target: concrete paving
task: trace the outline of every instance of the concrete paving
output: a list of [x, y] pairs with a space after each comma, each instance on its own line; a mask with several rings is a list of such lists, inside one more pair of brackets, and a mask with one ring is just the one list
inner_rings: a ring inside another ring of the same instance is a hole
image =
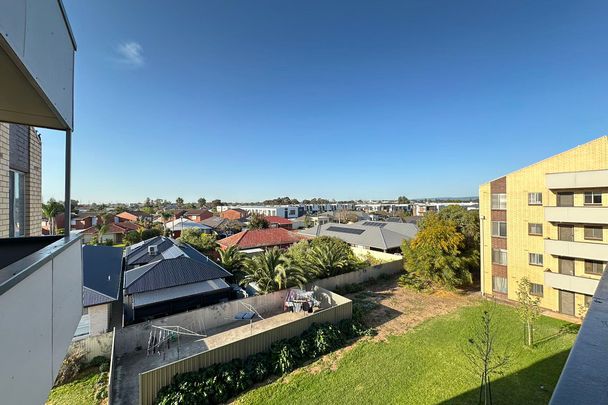
[[248, 321], [236, 321], [218, 328], [207, 331], [208, 336], [202, 339], [198, 337], [180, 336], [179, 355], [177, 342], [171, 342], [170, 348], [164, 350], [159, 353], [147, 355], [147, 348], [120, 356], [115, 359], [112, 390], [112, 404], [136, 404], [138, 400], [138, 375], [144, 372], [184, 358], [243, 338], [293, 321], [308, 315], [304, 312], [298, 313], [287, 312], [276, 314], [261, 320], [257, 320], [250, 325]]

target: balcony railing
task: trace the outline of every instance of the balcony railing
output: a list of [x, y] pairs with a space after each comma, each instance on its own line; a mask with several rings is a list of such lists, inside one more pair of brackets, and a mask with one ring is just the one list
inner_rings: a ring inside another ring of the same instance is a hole
[[555, 289], [563, 290], [588, 295], [593, 295], [597, 287], [599, 281], [595, 279], [564, 274], [556, 273], [547, 270], [544, 274], [544, 284]]
[[591, 171], [567, 172], [546, 174], [546, 182], [547, 188], [556, 190], [559, 189], [572, 189], [589, 188], [608, 187], [608, 170], [593, 170]]
[[545, 207], [544, 210], [545, 216], [545, 220], [551, 222], [573, 223], [582, 224], [608, 224], [608, 207]]
[[608, 258], [608, 244], [584, 242], [545, 239], [544, 244], [545, 253], [546, 252], [555, 256], [559, 256], [584, 259], [600, 261], [606, 261]]
[[0, 402], [10, 404], [25, 404], [44, 403], [62, 362], [82, 313], [82, 268], [81, 235], [71, 235], [67, 237], [45, 237], [0, 239], [0, 316], [0, 327], [3, 344], [0, 348], [0, 391], [2, 395]]
[[592, 302], [562, 372], [550, 403], [552, 405], [589, 404], [608, 404], [608, 272], [605, 271], [594, 294]]

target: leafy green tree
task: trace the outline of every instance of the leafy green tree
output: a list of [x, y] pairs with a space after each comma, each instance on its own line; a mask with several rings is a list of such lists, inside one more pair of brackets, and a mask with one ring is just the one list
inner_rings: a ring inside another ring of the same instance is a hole
[[176, 204], [178, 208], [181, 208], [182, 207], [184, 203], [184, 199], [180, 197], [179, 196], [176, 200]]
[[200, 208], [201, 208], [205, 206], [206, 204], [206, 199], [204, 198], [199, 198], [197, 201], [199, 209]]
[[148, 229], [140, 228], [141, 236], [141, 240], [146, 240], [157, 236], [161, 236], [163, 234], [163, 230], [159, 228], [156, 227]]
[[520, 318], [524, 325], [524, 341], [527, 346], [532, 347], [533, 343], [533, 323], [541, 316], [540, 302], [540, 298], [532, 295], [531, 290], [532, 284], [527, 277], [522, 277], [518, 283], [517, 296], [519, 304], [517, 310]]
[[249, 229], [265, 229], [269, 227], [269, 223], [266, 219], [264, 215], [256, 213], [252, 214], [249, 220], [249, 226], [248, 224]]
[[455, 222], [443, 220], [435, 214], [429, 214], [425, 217], [424, 224], [412, 241], [403, 241], [402, 248], [404, 260], [404, 268], [409, 275], [419, 279], [427, 281], [435, 285], [451, 288], [459, 285], [471, 283], [471, 275], [466, 262], [461, 255], [464, 244], [465, 236], [458, 231]]
[[310, 247], [306, 254], [303, 267], [311, 274], [318, 278], [325, 278], [352, 271], [357, 269], [361, 264], [352, 251], [349, 245], [345, 242], [336, 238], [324, 236], [313, 239], [310, 243]]
[[307, 214], [304, 218], [304, 224], [305, 228], [309, 228], [313, 226], [314, 224], [314, 223], [310, 216], [308, 215]]
[[214, 251], [217, 247], [216, 236], [212, 234], [207, 234], [203, 233], [201, 229], [187, 229], [183, 231], [182, 230], [179, 240], [183, 242], [187, 243], [199, 251], [203, 253], [207, 254]]
[[397, 200], [397, 203], [400, 204], [409, 204], [410, 202], [410, 201], [407, 197], [403, 196], [399, 196]]
[[126, 245], [131, 245], [137, 243], [141, 241], [141, 235], [142, 234], [137, 231], [129, 231], [124, 237], [123, 239]]

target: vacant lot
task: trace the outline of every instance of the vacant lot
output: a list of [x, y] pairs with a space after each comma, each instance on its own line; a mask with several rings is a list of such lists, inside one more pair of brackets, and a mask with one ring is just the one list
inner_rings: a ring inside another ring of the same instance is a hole
[[[368, 321], [377, 326], [379, 333], [377, 337], [360, 341], [348, 348], [325, 357], [270, 384], [251, 391], [237, 399], [237, 404], [308, 404], [312, 402], [322, 404], [340, 403], [391, 404], [425, 404], [446, 403], [465, 404], [476, 403], [478, 399], [478, 378], [471, 373], [461, 350], [471, 336], [470, 325], [479, 320], [484, 303], [471, 295], [450, 293], [422, 294], [394, 287], [394, 282], [387, 281], [374, 286], [370, 290], [352, 294], [353, 298], [379, 304], [367, 316]], [[494, 309], [495, 319], [500, 325], [500, 348], [508, 347], [513, 360], [504, 375], [495, 379], [493, 386], [493, 398], [495, 404], [529, 403], [547, 403], [575, 337], [576, 328], [566, 322], [544, 317], [537, 324], [535, 333], [537, 344], [532, 350], [523, 346], [522, 327], [514, 308], [497, 304]]]

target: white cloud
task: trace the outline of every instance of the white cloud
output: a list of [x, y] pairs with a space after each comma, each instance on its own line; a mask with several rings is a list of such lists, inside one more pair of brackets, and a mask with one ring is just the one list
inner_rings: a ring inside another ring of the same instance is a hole
[[126, 65], [130, 67], [136, 68], [140, 67], [144, 65], [143, 48], [140, 44], [134, 41], [122, 42], [124, 43], [119, 44], [116, 50], [119, 56], [118, 61], [120, 63]]

